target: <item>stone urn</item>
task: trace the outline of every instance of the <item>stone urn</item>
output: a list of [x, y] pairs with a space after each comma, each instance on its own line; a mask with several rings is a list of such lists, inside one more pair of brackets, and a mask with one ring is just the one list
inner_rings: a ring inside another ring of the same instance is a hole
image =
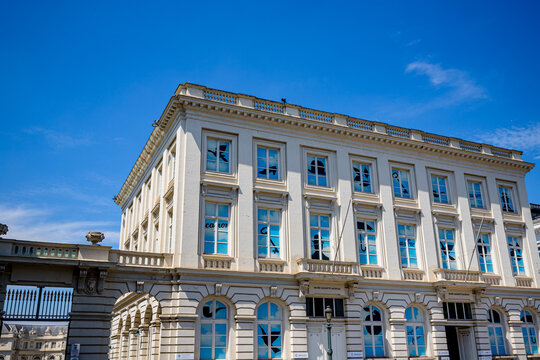
[[91, 231], [86, 234], [86, 239], [94, 245], [99, 245], [99, 244], [105, 237], [103, 233], [101, 232], [95, 231]]

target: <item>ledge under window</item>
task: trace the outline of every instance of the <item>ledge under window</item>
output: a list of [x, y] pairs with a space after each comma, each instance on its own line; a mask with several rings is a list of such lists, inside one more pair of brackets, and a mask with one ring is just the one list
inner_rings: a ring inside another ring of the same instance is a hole
[[213, 254], [202, 254], [204, 268], [215, 269], [230, 269], [233, 259], [233, 257], [227, 255]]
[[259, 271], [264, 272], [283, 272], [286, 261], [282, 259], [276, 258], [259, 258], [257, 259], [259, 266]]

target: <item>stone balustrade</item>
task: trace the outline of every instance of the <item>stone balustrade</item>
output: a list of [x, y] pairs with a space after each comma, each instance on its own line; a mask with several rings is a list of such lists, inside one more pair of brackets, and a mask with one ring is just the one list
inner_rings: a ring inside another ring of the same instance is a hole
[[521, 151], [504, 149], [493, 146], [466, 141], [459, 139], [391, 125], [374, 121], [370, 121], [318, 110], [306, 108], [296, 105], [262, 99], [247, 95], [232, 93], [189, 83], [180, 86], [175, 95], [184, 95], [227, 104], [240, 106], [278, 115], [285, 115], [313, 121], [347, 127], [351, 129], [388, 135], [388, 136], [417, 141], [438, 146], [447, 147], [495, 157], [517, 160], [521, 160]]
[[484, 282], [484, 280], [481, 272], [477, 271], [471, 271], [451, 269], [434, 269], [433, 271], [436, 277], [436, 281], [446, 281], [469, 282]]
[[359, 275], [359, 268], [358, 263], [354, 262], [330, 261], [325, 260], [303, 259], [298, 259], [297, 262], [298, 263], [300, 272], [321, 273], [341, 274], [354, 275]]

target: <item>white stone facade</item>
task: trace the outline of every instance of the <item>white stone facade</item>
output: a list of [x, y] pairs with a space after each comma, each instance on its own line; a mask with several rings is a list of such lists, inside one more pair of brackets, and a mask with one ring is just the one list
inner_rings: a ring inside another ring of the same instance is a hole
[[[402, 359], [419, 356], [484, 360], [494, 354], [523, 359], [538, 352], [536, 340], [540, 318], [539, 255], [523, 176], [534, 166], [521, 160], [520, 152], [460, 140], [266, 100], [189, 84], [179, 85], [115, 201], [123, 208], [120, 250], [172, 254], [173, 281], [121, 298], [115, 306], [111, 335], [111, 357], [115, 359], [237, 359], [296, 358], [325, 359], [326, 331], [320, 309], [330, 303], [334, 309], [332, 340], [334, 359], [381, 357]], [[265, 333], [273, 329], [273, 337]]]

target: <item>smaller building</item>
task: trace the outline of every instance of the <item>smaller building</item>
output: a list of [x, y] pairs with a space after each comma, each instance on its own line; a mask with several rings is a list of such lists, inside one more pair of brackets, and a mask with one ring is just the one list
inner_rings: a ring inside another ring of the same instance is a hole
[[3, 322], [0, 338], [0, 360], [64, 360], [67, 336], [67, 323], [55, 324], [23, 323], [17, 323]]

